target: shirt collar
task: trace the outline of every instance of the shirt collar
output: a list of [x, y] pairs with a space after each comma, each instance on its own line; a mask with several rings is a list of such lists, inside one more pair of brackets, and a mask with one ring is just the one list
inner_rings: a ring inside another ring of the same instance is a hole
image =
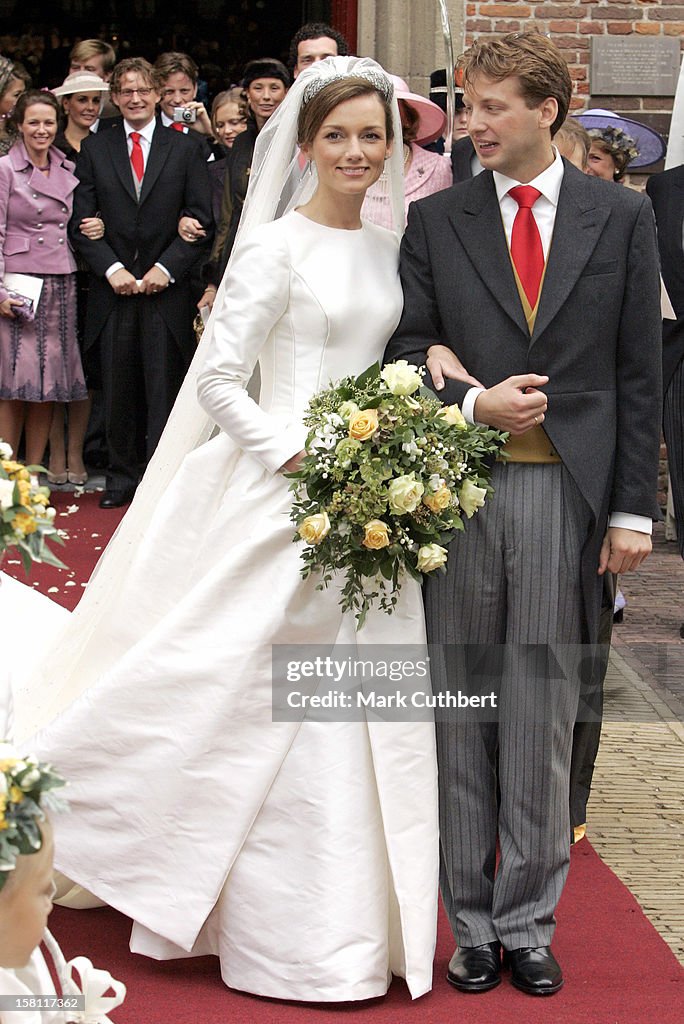
[[[555, 158], [553, 163], [527, 184], [537, 189], [553, 206], [557, 206], [564, 173], [563, 159], [554, 145]], [[499, 204], [510, 189], [521, 184], [521, 183], [494, 170], [493, 174], [497, 197]]]
[[126, 138], [128, 139], [133, 131], [137, 131], [149, 143], [151, 143], [153, 134], [156, 126], [156, 119], [154, 117], [143, 129], [137, 129], [125, 120], [123, 122], [126, 134]]

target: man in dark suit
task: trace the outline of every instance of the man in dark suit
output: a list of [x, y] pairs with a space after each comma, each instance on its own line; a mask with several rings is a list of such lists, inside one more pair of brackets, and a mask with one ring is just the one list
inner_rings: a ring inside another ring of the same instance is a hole
[[403, 316], [385, 357], [423, 364], [431, 344], [451, 347], [483, 387], [449, 379], [439, 397], [460, 404], [466, 418], [510, 432], [509, 459], [493, 466], [494, 495], [454, 542], [446, 574], [427, 581], [425, 596], [434, 688], [451, 691], [468, 685], [469, 645], [482, 645], [497, 663], [498, 721], [457, 718], [438, 722], [443, 898], [458, 945], [447, 978], [462, 991], [483, 992], [500, 983], [502, 947], [516, 987], [530, 994], [552, 995], [564, 982], [551, 948], [555, 910], [567, 875], [570, 839], [568, 804], [572, 733], [579, 701], [582, 643], [597, 639], [603, 573], [635, 569], [650, 550], [651, 517], [658, 515], [656, 499], [660, 411], [660, 317], [656, 246], [651, 205], [646, 197], [589, 178], [561, 159], [550, 142], [567, 113], [572, 88], [568, 68], [556, 45], [534, 32], [477, 42], [462, 59], [470, 135], [484, 171], [470, 180], [412, 205], [402, 247]]
[[[124, 122], [83, 142], [76, 169], [80, 182], [75, 194], [71, 233], [72, 244], [85, 256], [92, 273], [85, 331], [85, 346], [100, 345], [109, 462], [106, 489], [99, 505], [106, 508], [118, 507], [130, 501], [140, 476], [140, 450], [144, 464], [154, 451], [194, 351], [193, 318], [189, 272], [205, 257], [212, 241], [212, 219], [208, 173], [200, 148], [184, 135], [166, 130], [154, 119], [159, 95], [152, 67], [140, 57], [123, 60], [114, 70], [110, 91]], [[204, 227], [207, 235], [197, 242], [179, 238], [177, 221], [183, 213], [196, 218]], [[77, 231], [81, 218], [99, 213], [105, 224], [105, 238], [93, 242]]]
[[[650, 176], [645, 189], [652, 201], [656, 219], [661, 268], [663, 278], [677, 320], [663, 320], [663, 375], [664, 409], [663, 424], [668, 454], [668, 461], [680, 554], [684, 559], [684, 249], [683, 245], [684, 221], [684, 165]], [[684, 624], [679, 633], [684, 638]]]

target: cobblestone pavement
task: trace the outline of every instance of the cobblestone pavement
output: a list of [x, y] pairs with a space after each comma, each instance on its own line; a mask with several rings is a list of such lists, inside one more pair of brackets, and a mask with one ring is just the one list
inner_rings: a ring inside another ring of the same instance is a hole
[[658, 525], [654, 537], [654, 552], [639, 572], [625, 577], [621, 584], [628, 601], [623, 624], [615, 627], [611, 662], [606, 681], [606, 713], [588, 815], [588, 835], [595, 849], [635, 895], [647, 916], [684, 964], [684, 642], [678, 634], [684, 619], [684, 566], [675, 543], [665, 542], [663, 526]]

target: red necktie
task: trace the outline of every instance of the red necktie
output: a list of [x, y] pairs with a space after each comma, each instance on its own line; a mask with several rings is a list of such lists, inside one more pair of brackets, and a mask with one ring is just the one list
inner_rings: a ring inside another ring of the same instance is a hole
[[142, 182], [144, 171], [144, 160], [142, 148], [140, 143], [141, 135], [137, 132], [131, 132], [130, 137], [132, 141], [132, 149], [130, 157], [132, 167], [138, 182]]
[[184, 126], [182, 123], [178, 122], [173, 122], [171, 126], [175, 131], [180, 132], [184, 132]]
[[511, 255], [523, 288], [532, 309], [536, 306], [544, 268], [544, 259], [542, 243], [538, 228], [532, 212], [532, 207], [542, 193], [530, 185], [521, 185], [510, 189], [508, 193], [517, 203], [519, 208], [514, 220], [511, 237]]

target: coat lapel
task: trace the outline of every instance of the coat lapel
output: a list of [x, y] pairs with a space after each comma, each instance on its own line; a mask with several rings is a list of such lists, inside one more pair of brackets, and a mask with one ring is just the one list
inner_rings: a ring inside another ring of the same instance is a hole
[[144, 174], [140, 196], [140, 205], [144, 202], [149, 195], [162, 169], [170, 151], [171, 131], [164, 128], [158, 121], [153, 134]]
[[47, 176], [35, 168], [31, 172], [29, 184], [36, 192], [54, 199], [62, 203], [72, 194], [78, 184], [78, 180], [70, 170], [73, 164], [66, 162], [64, 157], [55, 149], [51, 148], [49, 158], [50, 172]]
[[535, 325], [530, 344], [533, 345], [557, 314], [568, 298], [591, 256], [597, 244], [610, 214], [608, 207], [597, 207], [591, 194], [592, 190], [586, 188], [586, 177], [566, 162], [556, 215], [552, 240]]
[[461, 208], [450, 213], [450, 221], [476, 271], [495, 299], [525, 335], [529, 337], [527, 325], [516, 284], [491, 171], [484, 171], [471, 180], [466, 186], [453, 191], [459, 196], [465, 192]]
[[125, 127], [121, 124], [115, 126], [103, 133], [109, 146], [113, 166], [126, 191], [137, 204], [137, 198], [133, 178], [133, 173], [128, 152]]

